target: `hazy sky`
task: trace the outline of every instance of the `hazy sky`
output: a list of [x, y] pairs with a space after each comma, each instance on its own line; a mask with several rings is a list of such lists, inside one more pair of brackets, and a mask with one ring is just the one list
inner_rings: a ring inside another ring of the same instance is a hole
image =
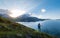
[[[10, 9], [8, 10], [15, 9], [24, 10], [29, 13], [32, 13], [32, 15], [42, 18], [47, 18], [54, 19], [58, 19], [56, 18], [60, 19], [60, 0], [0, 0], [0, 9]], [[44, 11], [44, 13], [40, 11], [43, 9], [47, 10], [46, 11], [45, 13]]]

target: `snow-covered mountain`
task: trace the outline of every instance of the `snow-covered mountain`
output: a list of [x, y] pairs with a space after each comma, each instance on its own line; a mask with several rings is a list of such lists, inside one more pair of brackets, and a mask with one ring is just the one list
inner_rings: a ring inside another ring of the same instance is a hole
[[36, 17], [34, 17], [27, 13], [28, 14], [24, 14], [16, 18], [13, 18], [9, 16], [9, 13], [12, 13], [8, 10], [0, 9], [0, 16], [11, 19], [16, 20], [18, 22], [31, 22], [42, 21], [47, 20], [45, 19], [40, 19]]
[[34, 17], [29, 14], [25, 14], [21, 16], [19, 16], [16, 20], [16, 21], [21, 22], [33, 22], [40, 21], [44, 21], [46, 19], [40, 19], [36, 17]]

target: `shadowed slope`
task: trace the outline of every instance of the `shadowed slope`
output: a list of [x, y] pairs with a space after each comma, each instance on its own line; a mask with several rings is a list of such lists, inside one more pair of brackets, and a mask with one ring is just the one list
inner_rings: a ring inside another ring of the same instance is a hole
[[5, 18], [1, 17], [0, 18], [0, 38], [56, 38], [54, 37], [53, 37], [47, 34], [39, 32], [33, 29], [27, 27], [21, 24], [16, 23], [9, 20]]

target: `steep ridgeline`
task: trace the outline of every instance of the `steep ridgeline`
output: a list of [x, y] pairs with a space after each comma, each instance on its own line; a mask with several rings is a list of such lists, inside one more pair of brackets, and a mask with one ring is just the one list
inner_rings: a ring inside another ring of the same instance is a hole
[[44, 33], [39, 32], [33, 29], [27, 27], [21, 24], [16, 23], [9, 20], [5, 18], [1, 17], [0, 18], [0, 38], [56, 38], [54, 37]]

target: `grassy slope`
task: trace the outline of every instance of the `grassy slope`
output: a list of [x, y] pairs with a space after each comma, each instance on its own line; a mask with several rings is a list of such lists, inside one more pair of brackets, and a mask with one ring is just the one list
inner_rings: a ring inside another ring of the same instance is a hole
[[27, 27], [21, 24], [16, 23], [9, 20], [5, 18], [1, 17], [0, 18], [0, 38], [6, 38], [4, 37], [9, 38], [13, 38], [11, 37], [18, 38], [30, 38], [28, 37], [33, 38], [56, 38], [54, 37], [53, 37], [47, 34], [39, 32], [33, 29]]

